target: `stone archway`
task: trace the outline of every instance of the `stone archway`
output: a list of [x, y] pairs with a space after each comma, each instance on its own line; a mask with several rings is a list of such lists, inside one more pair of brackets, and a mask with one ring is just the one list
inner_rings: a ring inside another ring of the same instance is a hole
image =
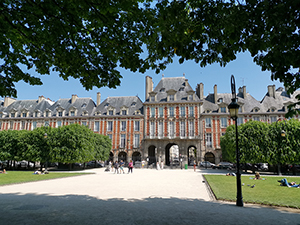
[[207, 152], [204, 157], [205, 161], [208, 161], [212, 163], [215, 163], [215, 155], [211, 152]]
[[147, 162], [148, 160], [148, 165], [150, 165], [154, 163], [155, 165], [156, 161], [155, 148], [157, 148], [153, 145], [152, 145], [148, 147], [148, 158]]
[[123, 151], [119, 153], [118, 156], [118, 161], [119, 163], [122, 159], [124, 161], [122, 162], [127, 162], [127, 153]]
[[136, 161], [140, 161], [141, 163], [141, 153], [137, 151], [133, 153], [132, 156], [132, 160], [135, 164]]
[[189, 146], [187, 151], [188, 161], [188, 165], [190, 165], [190, 166], [194, 164], [194, 162], [197, 158], [197, 148], [194, 146]]
[[177, 144], [173, 143], [170, 143], [166, 146], [165, 151], [165, 164], [169, 166], [170, 165], [177, 164], [175, 165], [179, 164], [179, 147]]

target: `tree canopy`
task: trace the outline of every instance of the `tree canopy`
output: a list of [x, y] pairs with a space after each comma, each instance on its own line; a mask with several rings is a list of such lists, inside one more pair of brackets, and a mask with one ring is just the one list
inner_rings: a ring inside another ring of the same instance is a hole
[[[107, 86], [113, 88], [120, 85], [121, 76], [117, 66], [134, 71], [144, 72], [149, 69], [154, 69], [157, 73], [173, 61], [174, 57], [178, 55], [180, 64], [187, 60], [193, 60], [201, 66], [213, 63], [218, 63], [222, 66], [235, 59], [238, 52], [249, 51], [255, 62], [264, 70], [270, 71], [271, 78], [281, 80], [291, 93], [300, 87], [299, 70], [300, 59], [299, 52], [300, 41], [299, 34], [299, 6], [297, 1], [283, 0], [271, 0], [267, 1], [257, 0], [186, 0], [182, 1], [172, 0], [113, 0], [79, 0], [69, 1], [11, 0], [0, 3], [0, 19], [1, 23], [0, 34], [1, 43], [0, 52], [0, 58], [3, 62], [0, 68], [0, 96], [17, 96], [13, 83], [23, 80], [31, 85], [41, 84], [41, 80], [22, 70], [20, 64], [25, 65], [29, 69], [34, 67], [39, 74], [50, 74], [51, 70], [57, 71], [62, 78], [66, 80], [70, 77], [77, 78], [87, 90], [97, 87]], [[293, 109], [294, 105], [289, 108]]]

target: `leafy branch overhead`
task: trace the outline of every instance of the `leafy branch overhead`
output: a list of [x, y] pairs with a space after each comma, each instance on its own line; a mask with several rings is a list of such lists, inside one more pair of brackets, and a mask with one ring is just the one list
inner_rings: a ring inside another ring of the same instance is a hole
[[86, 0], [60, 1], [17, 0], [0, 2], [0, 19], [1, 23], [0, 34], [1, 44], [0, 51], [1, 65], [0, 70], [1, 96], [16, 96], [15, 83], [21, 80], [33, 85], [41, 85], [41, 79], [21, 70], [20, 64], [26, 65], [27, 69], [33, 68], [41, 75], [50, 74], [51, 70], [57, 71], [62, 78], [66, 80], [70, 77], [78, 78], [86, 90], [105, 86], [114, 88], [120, 84], [121, 75], [116, 66], [143, 73], [149, 69], [159, 72], [172, 62], [175, 56], [179, 56], [179, 62], [182, 63], [186, 60], [193, 60], [201, 66], [205, 66], [212, 63], [218, 63], [222, 66], [235, 59], [238, 52], [249, 51], [254, 61], [264, 70], [268, 70], [272, 79], [278, 79], [283, 82], [291, 93], [300, 87], [299, 70], [300, 57], [299, 52], [300, 41], [299, 34], [299, 7], [297, 1], [284, 0], [280, 1], [242, 0], [238, 1], [216, 0], [187, 0], [183, 1], [169, 0], [154, 1], [146, 0]]

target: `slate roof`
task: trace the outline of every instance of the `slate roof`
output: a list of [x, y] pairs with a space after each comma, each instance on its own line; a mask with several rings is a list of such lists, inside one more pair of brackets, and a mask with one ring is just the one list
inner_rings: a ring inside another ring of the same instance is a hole
[[77, 116], [79, 116], [83, 115], [84, 112], [87, 112], [86, 116], [88, 116], [92, 115], [95, 104], [91, 98], [81, 98], [77, 97], [75, 101], [72, 104], [72, 100], [71, 98], [65, 99], [60, 99], [57, 101], [49, 108], [52, 112], [52, 116], [58, 116], [57, 113], [58, 113], [58, 109], [61, 108], [65, 111], [65, 115], [63, 116], [70, 116], [69, 113], [70, 109], [74, 108], [75, 109], [77, 110]]
[[120, 115], [120, 112], [122, 107], [126, 107], [128, 110], [128, 114], [126, 115], [135, 115], [136, 110], [139, 110], [142, 115], [143, 113], [143, 103], [138, 96], [127, 96], [125, 97], [109, 97], [104, 100], [100, 105], [95, 108], [94, 113], [100, 112], [101, 115], [107, 115], [107, 109], [111, 107], [115, 109], [115, 115]]
[[[168, 97], [167, 91], [171, 90], [175, 90], [176, 92], [175, 97], [175, 101], [173, 102], [185, 101], [189, 101], [190, 103], [190, 100], [188, 100], [188, 92], [191, 91], [195, 92], [191, 87], [187, 81], [187, 86], [185, 81], [188, 80], [184, 77], [177, 77], [169, 78], [163, 77], [154, 89], [153, 91], [157, 93], [156, 96], [156, 102], [167, 102], [167, 95]], [[194, 97], [195, 96], [193, 101], [201, 101], [195, 93]], [[149, 98], [147, 98], [145, 102], [149, 102]]]
[[1, 111], [6, 113], [5, 117], [8, 117], [10, 112], [14, 111], [17, 112], [16, 118], [21, 117], [22, 112], [25, 111], [29, 112], [28, 117], [32, 117], [34, 113], [36, 110], [40, 110], [42, 112], [47, 108], [52, 107], [50, 106], [54, 103], [52, 101], [45, 99], [43, 99], [39, 104], [38, 100], [17, 100], [12, 103], [8, 106], [7, 107], [3, 107], [0, 110]]

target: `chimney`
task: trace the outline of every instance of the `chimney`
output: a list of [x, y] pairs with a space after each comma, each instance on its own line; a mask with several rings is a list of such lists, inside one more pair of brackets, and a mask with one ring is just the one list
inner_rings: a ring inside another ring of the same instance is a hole
[[73, 94], [72, 96], [71, 103], [73, 104], [75, 102], [78, 97], [77, 95]]
[[10, 97], [5, 97], [4, 100], [4, 105], [2, 106], [7, 107], [15, 101], [16, 101], [16, 100]]
[[216, 104], [218, 99], [217, 94], [217, 85], [214, 85], [214, 103]]
[[101, 93], [99, 91], [97, 94], [97, 106], [99, 106], [101, 102]]
[[43, 96], [39, 96], [38, 99], [38, 103], [40, 103], [46, 98]]
[[185, 79], [185, 87], [189, 86], [188, 85], [188, 79]]
[[149, 92], [152, 92], [153, 90], [153, 84], [152, 77], [148, 76], [146, 76], [146, 88], [145, 92], [146, 90], [145, 96], [145, 100], [149, 98]]
[[275, 98], [275, 85], [269, 85], [268, 88], [268, 93], [269, 97], [271, 97]]
[[197, 84], [196, 93], [200, 100], [203, 100], [204, 96], [203, 92], [204, 94], [204, 84], [202, 83], [199, 84]]
[[243, 97], [245, 100], [246, 94], [246, 86], [243, 86]]

